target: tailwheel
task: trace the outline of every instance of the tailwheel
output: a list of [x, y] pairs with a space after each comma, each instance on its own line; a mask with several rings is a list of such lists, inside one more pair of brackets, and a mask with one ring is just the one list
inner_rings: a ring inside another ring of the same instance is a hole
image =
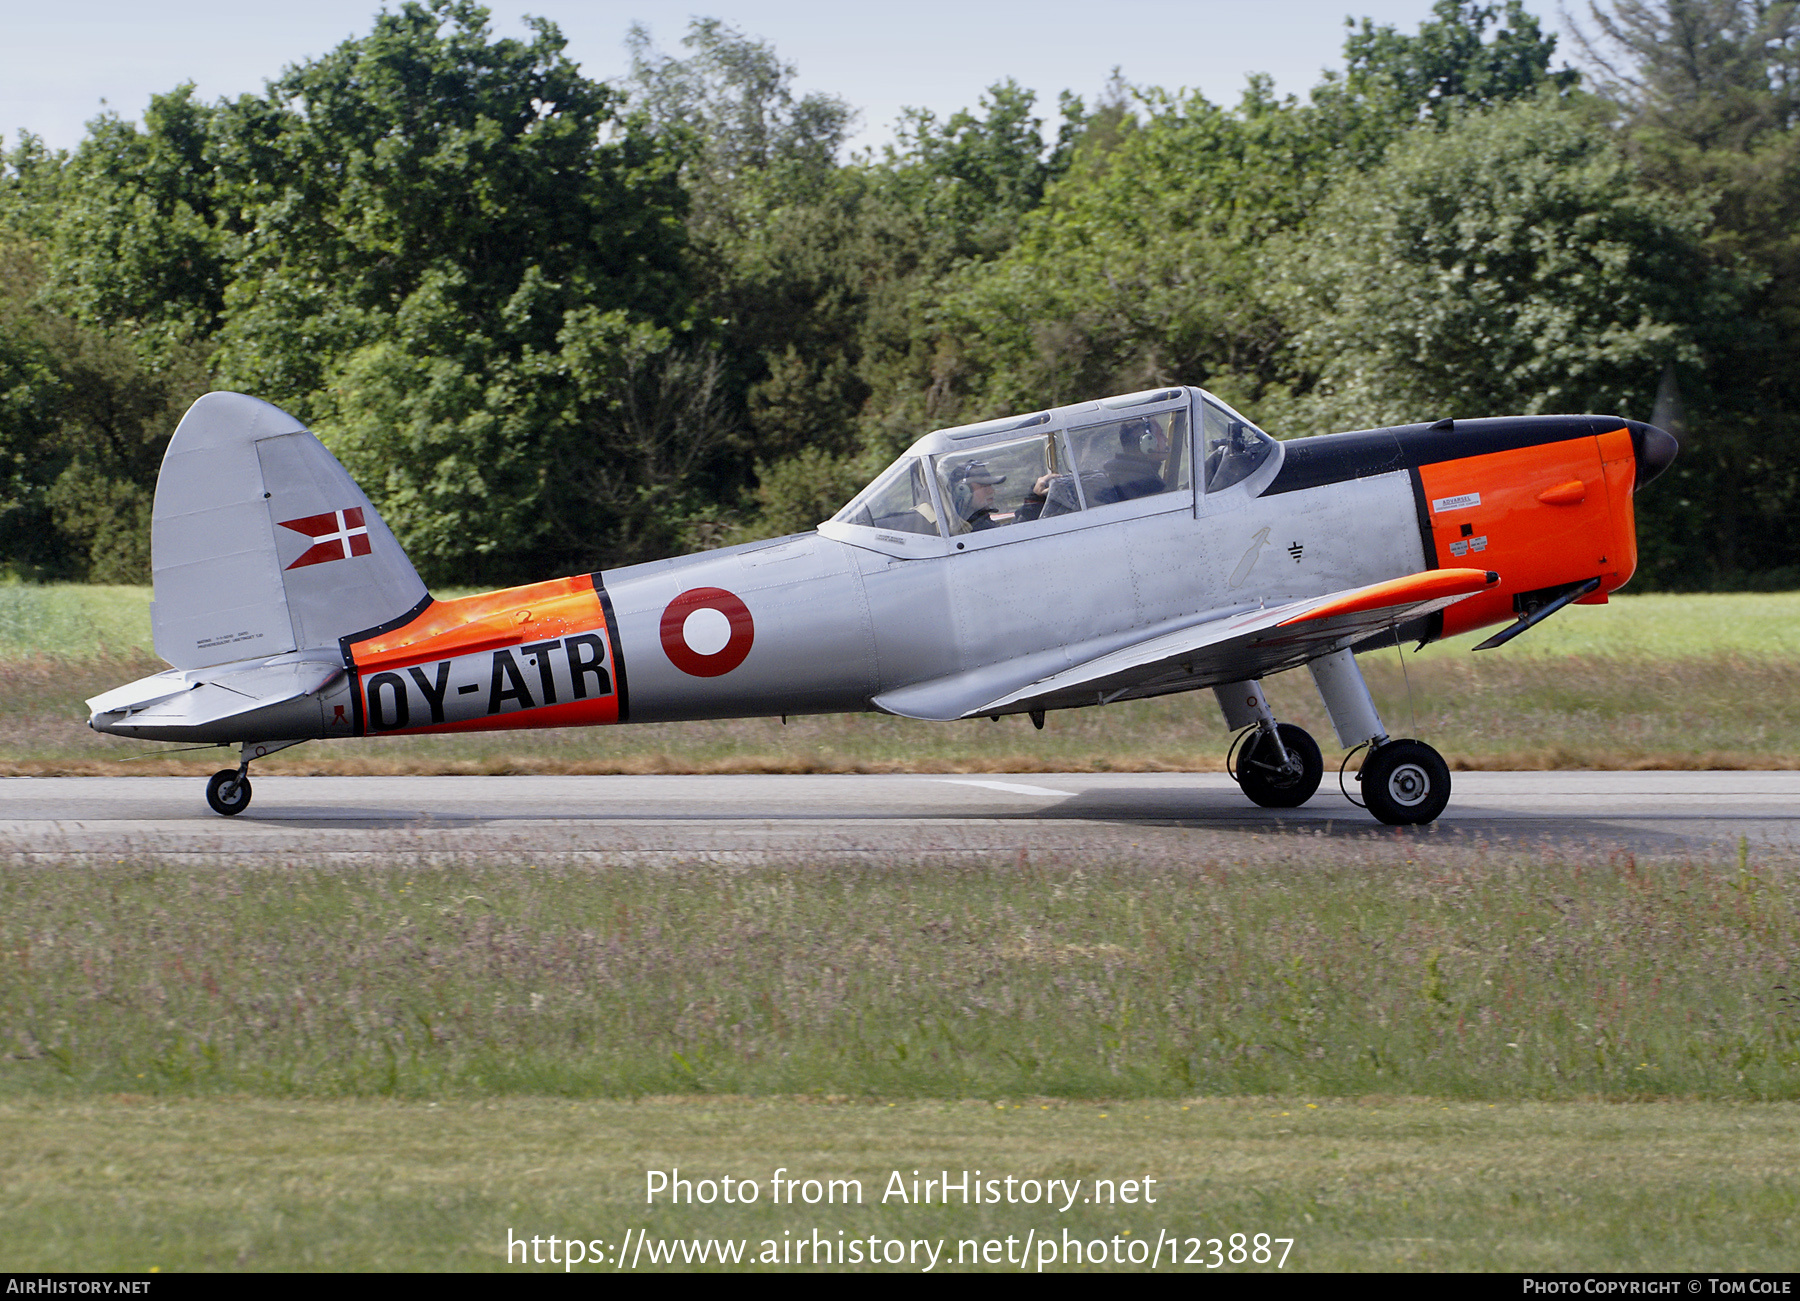
[[1289, 723], [1279, 723], [1277, 729], [1288, 759], [1284, 764], [1272, 736], [1260, 729], [1253, 733], [1236, 758], [1232, 774], [1248, 798], [1264, 808], [1297, 808], [1310, 799], [1320, 785], [1323, 769], [1321, 752], [1316, 742], [1304, 729]]
[[1432, 747], [1414, 739], [1391, 740], [1377, 747], [1363, 765], [1359, 777], [1366, 806], [1381, 822], [1391, 825], [1422, 825], [1432, 822], [1444, 811], [1450, 795], [1451, 783], [1447, 762]]
[[213, 810], [223, 816], [233, 816], [245, 810], [250, 804], [252, 793], [251, 783], [243, 769], [228, 769], [217, 772], [209, 781], [206, 792], [207, 801]]

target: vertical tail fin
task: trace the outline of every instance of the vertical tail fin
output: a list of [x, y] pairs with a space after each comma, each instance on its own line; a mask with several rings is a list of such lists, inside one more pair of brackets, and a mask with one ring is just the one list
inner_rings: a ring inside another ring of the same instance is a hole
[[294, 418], [267, 403], [236, 393], [214, 392], [197, 400], [179, 424], [161, 464], [153, 509], [152, 561], [155, 589], [152, 617], [156, 652], [176, 668], [189, 669], [308, 649], [337, 649], [341, 637], [395, 621], [430, 601], [426, 589], [398, 543], [354, 481], [324, 446]]

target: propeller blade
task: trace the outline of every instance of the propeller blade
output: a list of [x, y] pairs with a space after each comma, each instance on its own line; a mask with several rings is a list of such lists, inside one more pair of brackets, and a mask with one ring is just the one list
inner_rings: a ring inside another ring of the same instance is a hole
[[1680, 445], [1686, 442], [1685, 413], [1674, 366], [1671, 360], [1665, 363], [1660, 379], [1650, 423], [1670, 433]]

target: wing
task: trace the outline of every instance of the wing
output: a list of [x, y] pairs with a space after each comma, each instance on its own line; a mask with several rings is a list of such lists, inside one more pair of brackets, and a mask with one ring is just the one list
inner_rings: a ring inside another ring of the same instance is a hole
[[1438, 569], [1354, 589], [1270, 607], [1221, 611], [1122, 646], [1073, 647], [905, 687], [873, 698], [875, 706], [901, 716], [941, 721], [1034, 709], [1099, 704], [1258, 678], [1297, 666], [1489, 588], [1499, 580], [1494, 572], [1468, 569]]

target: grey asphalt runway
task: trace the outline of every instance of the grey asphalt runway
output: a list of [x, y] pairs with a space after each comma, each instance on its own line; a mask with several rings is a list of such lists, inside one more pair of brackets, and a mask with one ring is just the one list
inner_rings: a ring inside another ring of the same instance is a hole
[[1628, 847], [1637, 852], [1680, 854], [1736, 847], [1741, 836], [1760, 849], [1800, 847], [1800, 772], [1632, 772], [1456, 773], [1451, 806], [1435, 826], [1422, 832], [1385, 829], [1339, 793], [1334, 772], [1306, 808], [1278, 812], [1254, 807], [1223, 774], [833, 775], [822, 776], [286, 777], [253, 774], [254, 800], [248, 812], [227, 820], [206, 808], [203, 781], [191, 778], [12, 778], [0, 780], [0, 852], [17, 861], [144, 854], [183, 859], [274, 862], [404, 857], [573, 855], [607, 861], [759, 861], [808, 855], [909, 856], [1034, 851], [1073, 855], [1179, 848], [1220, 836], [1303, 834], [1352, 838], [1421, 833], [1467, 844]]

